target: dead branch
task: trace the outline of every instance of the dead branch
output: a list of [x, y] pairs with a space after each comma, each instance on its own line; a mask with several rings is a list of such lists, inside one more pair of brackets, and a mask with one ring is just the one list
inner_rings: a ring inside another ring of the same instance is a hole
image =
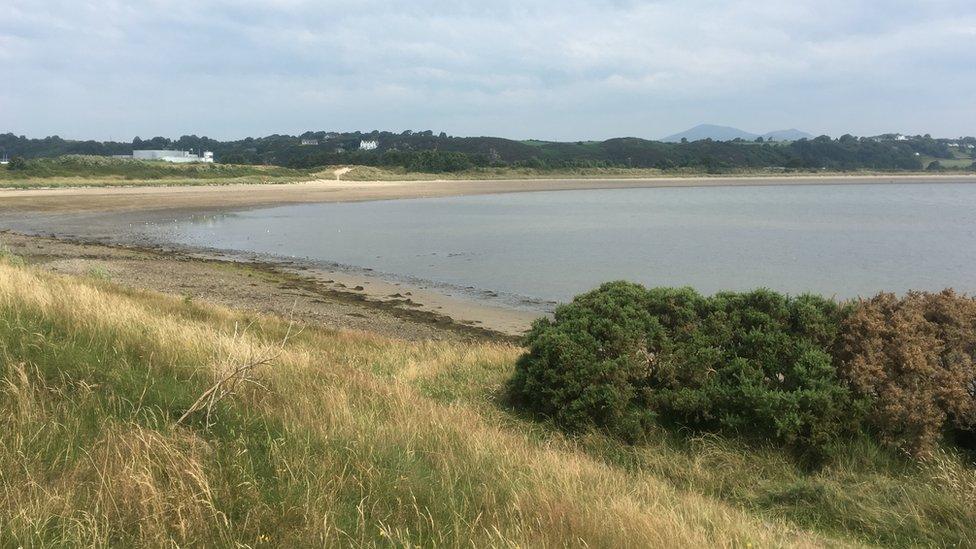
[[225, 377], [219, 380], [201, 395], [175, 423], [180, 424], [189, 416], [202, 409], [206, 410], [206, 424], [208, 428], [213, 425], [211, 419], [214, 406], [225, 398], [234, 395], [242, 384], [251, 384], [261, 387], [265, 387], [253, 378], [252, 372], [257, 367], [271, 364], [280, 354], [244, 364], [238, 367]]
[[[211, 420], [214, 408], [222, 400], [235, 394], [241, 385], [250, 384], [267, 390], [266, 386], [259, 382], [254, 375], [254, 370], [259, 367], [272, 364], [279, 358], [292, 335], [294, 321], [290, 321], [285, 334], [281, 341], [277, 346], [277, 352], [269, 356], [255, 360], [248, 361], [234, 369], [231, 373], [219, 380], [201, 394], [198, 398], [177, 421], [177, 425], [181, 424], [191, 415], [201, 410], [205, 410], [205, 425], [208, 429], [214, 424]], [[235, 325], [233, 338], [237, 340], [243, 337], [253, 325], [254, 320], [241, 330]]]

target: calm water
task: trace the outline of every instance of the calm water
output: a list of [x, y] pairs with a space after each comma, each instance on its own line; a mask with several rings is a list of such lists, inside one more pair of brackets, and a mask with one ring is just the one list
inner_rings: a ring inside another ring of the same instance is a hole
[[841, 297], [873, 294], [879, 290], [938, 289], [949, 286], [976, 293], [976, 184], [635, 189], [552, 192], [280, 207], [181, 221], [155, 229], [155, 237], [186, 245], [238, 250], [343, 264], [454, 286], [561, 301], [608, 280], [629, 279], [651, 285], [689, 285], [707, 293], [725, 289], [743, 290], [762, 286], [792, 293], [813, 292]]

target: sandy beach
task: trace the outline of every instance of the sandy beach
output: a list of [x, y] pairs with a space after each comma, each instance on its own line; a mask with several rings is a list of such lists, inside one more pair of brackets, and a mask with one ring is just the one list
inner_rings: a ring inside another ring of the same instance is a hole
[[630, 179], [540, 179], [506, 180], [394, 181], [352, 181], [318, 180], [301, 183], [164, 187], [121, 187], [30, 189], [0, 189], [0, 221], [5, 213], [64, 213], [149, 211], [162, 212], [176, 210], [186, 212], [219, 211], [288, 204], [327, 202], [345, 202], [522, 192], [597, 189], [677, 187], [714, 187], [737, 186], [885, 184], [923, 184], [935, 180], [941, 183], [976, 183], [976, 175], [906, 175], [742, 177], [697, 177]]
[[347, 202], [519, 192], [590, 189], [727, 186], [880, 184], [901, 183], [976, 183], [976, 176], [892, 176], [810, 177], [732, 177], [652, 179], [572, 179], [488, 181], [361, 182], [323, 180], [294, 184], [170, 187], [80, 188], [0, 190], [0, 232], [0, 244], [54, 271], [81, 275], [93, 269], [110, 274], [112, 280], [132, 287], [179, 294], [261, 312], [295, 316], [335, 328], [368, 331], [412, 339], [455, 337], [513, 337], [525, 331], [539, 314], [448, 294], [438, 289], [387, 280], [377, 276], [306, 265], [287, 260], [275, 261], [248, 259], [211, 252], [177, 249], [137, 239], [133, 226], [191, 214], [235, 210], [277, 205], [322, 202]]

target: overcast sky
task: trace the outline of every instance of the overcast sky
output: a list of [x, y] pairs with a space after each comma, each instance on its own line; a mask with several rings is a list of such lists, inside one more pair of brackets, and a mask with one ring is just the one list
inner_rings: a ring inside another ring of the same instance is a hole
[[317, 130], [430, 129], [454, 134], [571, 140], [631, 136], [657, 138], [703, 122], [735, 126], [756, 133], [794, 127], [813, 133], [871, 135], [887, 132], [922, 133], [951, 137], [976, 134], [976, 2], [969, 0], [626, 1], [522, 0], [516, 1], [414, 0], [410, 2], [291, 0], [6, 0], [0, 4], [0, 131], [35, 136], [129, 140], [135, 136], [198, 134], [226, 138]]

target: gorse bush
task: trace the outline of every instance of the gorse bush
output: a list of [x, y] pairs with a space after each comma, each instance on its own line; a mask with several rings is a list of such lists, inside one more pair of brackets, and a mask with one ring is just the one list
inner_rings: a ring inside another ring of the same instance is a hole
[[960, 441], [976, 440], [976, 300], [947, 290], [940, 293], [911, 292], [902, 299], [887, 293], [854, 303], [840, 304], [813, 295], [790, 297], [766, 290], [704, 297], [690, 289], [651, 288], [615, 281], [557, 308], [554, 320], [540, 319], [527, 336], [528, 352], [521, 357], [508, 388], [510, 397], [519, 407], [548, 418], [568, 432], [599, 428], [633, 441], [656, 425], [733, 434], [748, 438], [774, 441], [817, 459], [829, 456], [843, 439], [857, 432], [873, 434], [879, 442], [919, 458], [932, 454], [950, 431]]
[[976, 300], [947, 290], [940, 293], [912, 292], [901, 299], [890, 293], [884, 293], [860, 303], [843, 324], [843, 333], [838, 350], [842, 375], [858, 393], [871, 398], [873, 404], [868, 420], [883, 441], [916, 456], [923, 456], [932, 453], [946, 428], [973, 430], [976, 418]]
[[723, 431], [756, 438], [769, 439], [816, 456], [828, 455], [839, 439], [857, 429], [863, 404], [837, 375], [829, 350], [834, 346], [843, 309], [833, 302], [812, 296], [788, 297], [766, 290], [743, 293], [724, 293], [708, 298], [690, 289], [651, 289], [624, 282], [614, 281], [557, 309], [554, 320], [539, 320], [526, 338], [530, 350], [521, 358], [508, 388], [513, 401], [571, 431], [597, 427], [634, 440], [656, 422], [698, 430]]
[[853, 398], [850, 390], [837, 375], [829, 350], [836, 340], [838, 321], [844, 311], [834, 302], [810, 295], [791, 298], [765, 289], [746, 293], [721, 293], [707, 299], [690, 290], [650, 290], [649, 309], [663, 328], [658, 346], [661, 360], [649, 391], [649, 402], [665, 421], [684, 426], [774, 440], [817, 458], [831, 453], [839, 439], [857, 430], [863, 403]]
[[530, 351], [519, 359], [514, 376], [509, 384], [509, 392], [513, 400], [522, 407], [553, 419], [560, 427], [572, 431], [596, 426], [627, 438], [635, 438], [651, 425], [655, 417], [644, 391], [652, 371], [653, 358], [648, 347], [648, 330], [652, 323], [651, 313], [644, 307], [648, 292], [638, 285], [618, 282], [604, 285], [598, 290], [579, 296], [571, 304], [558, 307], [554, 322], [544, 318], [536, 321], [526, 338]]

